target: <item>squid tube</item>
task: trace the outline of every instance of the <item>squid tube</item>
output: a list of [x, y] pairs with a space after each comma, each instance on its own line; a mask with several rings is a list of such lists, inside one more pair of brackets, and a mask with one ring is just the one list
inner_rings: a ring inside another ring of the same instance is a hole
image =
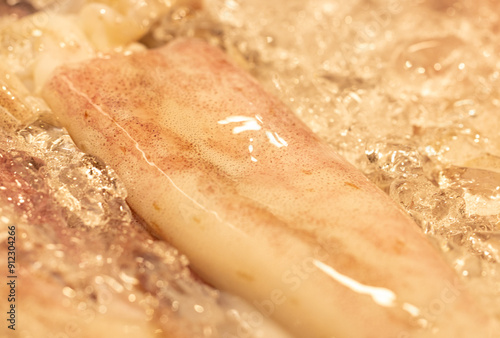
[[58, 68], [44, 88], [43, 96], [81, 149], [101, 158], [116, 170], [128, 189], [128, 203], [147, 223], [151, 232], [171, 243], [188, 256], [195, 271], [209, 283], [244, 297], [260, 310], [253, 321], [258, 322], [264, 316], [271, 317], [298, 337], [490, 337], [488, 317], [465, 289], [445, 260], [419, 229], [388, 197], [307, 128], [284, 104], [261, 88], [251, 76], [231, 63], [222, 51], [200, 40], [180, 39], [158, 49], [126, 55], [116, 55]]

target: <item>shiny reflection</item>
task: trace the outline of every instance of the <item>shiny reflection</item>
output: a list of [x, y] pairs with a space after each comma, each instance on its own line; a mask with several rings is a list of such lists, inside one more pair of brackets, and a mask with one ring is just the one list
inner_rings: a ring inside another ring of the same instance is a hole
[[253, 117], [243, 116], [230, 116], [226, 118], [226, 119], [218, 121], [219, 124], [225, 125], [231, 123], [236, 123], [243, 122], [243, 125], [239, 126], [233, 128], [233, 134], [238, 134], [245, 131], [249, 131], [254, 130], [256, 131], [261, 129], [262, 127], [257, 119]]
[[[239, 123], [243, 122], [243, 125], [237, 126], [232, 129], [233, 134], [238, 134], [247, 131], [257, 131], [262, 129], [263, 121], [262, 117], [259, 115], [255, 115], [255, 117], [245, 116], [230, 116], [222, 120], [218, 121], [218, 124], [225, 125], [232, 123]], [[288, 146], [288, 144], [278, 133], [267, 130], [265, 134], [269, 140], [270, 143], [279, 148]], [[248, 151], [253, 152], [253, 146], [251, 144]], [[250, 141], [254, 141], [251, 138]]]
[[278, 147], [279, 148], [288, 146], [288, 143], [283, 139], [275, 132], [273, 133], [269, 131], [266, 131], [266, 135], [269, 139], [271, 144], [272, 144]]
[[351, 278], [340, 273], [330, 266], [323, 263], [323, 262], [314, 259], [314, 265], [331, 277], [337, 282], [347, 287], [353, 291], [360, 294], [364, 294], [368, 295], [372, 297], [373, 301], [379, 305], [386, 307], [391, 307], [395, 305], [395, 301], [396, 297], [395, 293], [388, 289], [379, 287], [368, 286], [360, 283]]

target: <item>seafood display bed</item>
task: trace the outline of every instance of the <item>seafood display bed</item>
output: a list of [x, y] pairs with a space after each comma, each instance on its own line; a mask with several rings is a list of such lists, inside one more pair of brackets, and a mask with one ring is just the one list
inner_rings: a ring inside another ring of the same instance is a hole
[[[498, 275], [500, 211], [499, 24], [499, 7], [494, 1], [336, 1], [188, 0], [169, 3], [161, 1], [44, 1], [0, 5], [0, 255], [6, 259], [15, 244], [15, 292], [1, 309], [15, 309], [14, 326], [2, 325], [0, 335], [11, 337], [96, 337], [100, 336], [229, 337], [497, 337], [500, 320], [500, 279]], [[1, 275], [0, 292], [12, 295], [7, 272]]]

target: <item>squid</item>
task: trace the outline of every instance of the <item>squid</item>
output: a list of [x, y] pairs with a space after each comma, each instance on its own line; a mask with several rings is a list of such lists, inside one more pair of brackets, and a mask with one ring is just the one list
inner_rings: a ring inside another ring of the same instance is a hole
[[102, 159], [115, 170], [128, 190], [127, 202], [146, 222], [150, 232], [172, 244], [187, 256], [195, 272], [212, 285], [245, 298], [258, 309], [250, 323], [257, 324], [266, 318], [272, 318], [297, 337], [492, 337], [491, 320], [456, 275], [440, 252], [429, 242], [415, 223], [379, 189], [310, 130], [280, 101], [265, 91], [251, 75], [234, 65], [220, 49], [197, 39], [178, 39], [161, 48], [122, 55], [112, 55], [58, 68], [44, 86], [42, 94], [62, 126], [66, 128], [79, 148]]
[[0, 293], [6, 296], [1, 308], [5, 313], [6, 324], [0, 327], [0, 337], [129, 337], [167, 337], [174, 338], [221, 337], [244, 333], [247, 338], [269, 337], [290, 338], [288, 334], [269, 318], [250, 328], [247, 313], [256, 312], [255, 308], [240, 298], [209, 287], [188, 269], [188, 260], [170, 245], [152, 237], [142, 225], [141, 219], [131, 213], [124, 200], [124, 189], [110, 169], [92, 157], [79, 151], [66, 133], [37, 115], [38, 111], [50, 112], [40, 101], [35, 105], [28, 91], [14, 74], [0, 68], [0, 239], [0, 255], [6, 259], [4, 282], [0, 283]]

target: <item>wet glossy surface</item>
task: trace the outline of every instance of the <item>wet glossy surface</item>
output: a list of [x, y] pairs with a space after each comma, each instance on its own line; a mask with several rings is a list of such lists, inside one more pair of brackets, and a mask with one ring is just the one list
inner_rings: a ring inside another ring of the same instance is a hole
[[[284, 105], [261, 89], [251, 77], [231, 64], [220, 51], [201, 41], [176, 41], [159, 50], [95, 60], [79, 65], [60, 69], [44, 89], [44, 97], [66, 127], [79, 147], [102, 158], [114, 168], [128, 189], [128, 203], [146, 220], [152, 230], [187, 254], [194, 268], [211, 283], [244, 296], [300, 336], [322, 337], [331, 335], [369, 337], [375, 334], [396, 337], [402, 335], [429, 336], [433, 328], [436, 337], [459, 336], [466, 337], [485, 328], [486, 318], [464, 290], [450, 295], [451, 290], [461, 290], [460, 283], [437, 251], [423, 236], [420, 231], [383, 193], [315, 136]], [[445, 306], [436, 314], [431, 310], [434, 302], [444, 302]], [[359, 325], [366, 321], [370, 322], [370, 326]]]

